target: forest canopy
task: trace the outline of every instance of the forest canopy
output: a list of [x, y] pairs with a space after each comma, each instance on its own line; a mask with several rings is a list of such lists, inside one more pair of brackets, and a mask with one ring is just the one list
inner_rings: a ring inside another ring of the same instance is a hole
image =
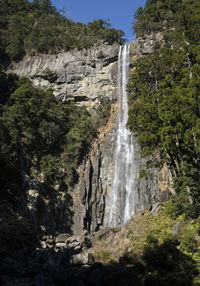
[[197, 217], [200, 215], [200, 108], [200, 2], [193, 0], [165, 0], [161, 1], [155, 0], [148, 0], [144, 8], [139, 8], [135, 14], [135, 20], [133, 26], [135, 30], [137, 37], [144, 37], [149, 34], [162, 33], [163, 39], [159, 42], [155, 42], [154, 51], [153, 53], [138, 59], [135, 64], [135, 70], [130, 80], [129, 89], [131, 94], [129, 103], [130, 105], [128, 125], [132, 131], [138, 135], [138, 140], [144, 155], [154, 154], [155, 151], [159, 151], [162, 162], [166, 162], [171, 168], [174, 179], [174, 184], [175, 190], [179, 196], [174, 197], [173, 209], [172, 214], [178, 214], [185, 212], [188, 216]]
[[0, 57], [2, 63], [2, 57], [5, 58], [17, 61], [21, 59], [25, 54], [32, 55], [48, 53], [53, 54], [63, 51], [67, 51], [75, 48], [79, 49], [88, 48], [94, 45], [94, 43], [99, 44], [103, 42], [110, 44], [117, 43], [122, 44], [123, 42], [124, 31], [113, 29], [107, 21], [100, 19], [92, 21], [88, 25], [73, 21], [65, 16], [62, 12], [57, 11], [56, 7], [53, 6], [50, 0], [34, 0], [30, 2], [27, 0], [0, 0]]

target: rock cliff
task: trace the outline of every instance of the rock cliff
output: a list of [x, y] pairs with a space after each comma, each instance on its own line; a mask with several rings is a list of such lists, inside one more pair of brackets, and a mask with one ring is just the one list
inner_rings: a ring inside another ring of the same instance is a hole
[[[75, 204], [74, 211], [74, 223], [73, 232], [79, 236], [85, 228], [89, 232], [93, 232], [105, 227], [108, 226], [108, 219], [110, 208], [109, 204], [112, 188], [114, 173], [114, 153], [116, 141], [116, 125], [118, 105], [116, 102], [115, 108], [114, 105], [110, 119], [106, 127], [100, 130], [100, 138], [96, 140], [90, 153], [85, 159], [79, 170], [80, 178], [78, 183], [75, 188], [73, 196]], [[170, 188], [170, 175], [166, 165], [165, 168], [155, 167], [155, 161], [159, 162], [159, 158], [142, 158], [140, 152], [140, 148], [137, 142], [137, 137], [134, 136], [133, 141], [135, 153], [135, 163], [136, 178], [135, 203], [135, 213], [140, 212], [148, 206], [155, 211], [159, 201], [164, 201], [167, 199]], [[138, 56], [144, 55], [152, 52], [155, 41], [150, 36], [146, 40], [145, 45], [138, 40], [131, 43], [131, 66], [134, 70], [134, 63]], [[161, 41], [162, 39], [158, 34], [155, 39]]]
[[81, 105], [84, 105], [90, 108], [96, 107], [101, 97], [104, 96], [108, 97], [111, 101], [116, 99], [116, 82], [117, 68], [116, 61], [117, 63], [119, 45], [103, 45], [86, 50], [66, 52], [55, 55], [46, 55], [30, 57], [26, 57], [20, 62], [14, 65], [9, 71], [16, 74], [21, 77], [24, 76], [28, 77], [32, 82], [35, 87], [48, 88], [52, 89], [54, 94], [59, 100], [66, 101], [73, 100]]
[[[100, 128], [98, 137], [93, 144], [90, 152], [85, 158], [78, 170], [79, 176], [79, 181], [70, 194], [73, 201], [73, 206], [70, 212], [74, 213], [72, 230], [74, 234], [79, 235], [86, 229], [89, 233], [93, 232], [105, 227], [108, 225], [109, 204], [109, 199], [111, 192], [114, 173], [114, 153], [116, 138], [116, 125], [118, 105], [116, 101], [118, 92], [117, 85], [117, 66], [119, 46], [102, 45], [88, 50], [76, 51], [69, 52], [56, 55], [48, 55], [29, 57], [24, 58], [22, 61], [14, 65], [8, 72], [27, 77], [31, 80], [34, 86], [41, 88], [51, 88], [55, 96], [63, 102], [71, 100], [77, 102], [77, 104], [86, 106], [90, 113], [93, 114], [98, 106], [102, 97], [108, 97], [112, 103], [111, 114], [110, 118], [106, 126]], [[133, 140], [136, 157], [137, 184], [135, 208], [136, 212], [143, 210], [148, 205], [154, 206], [161, 196], [162, 200], [167, 196], [169, 188], [169, 181], [167, 172], [153, 167], [146, 169], [146, 163], [152, 161], [148, 158], [141, 158], [140, 154], [140, 150], [135, 136]], [[60, 198], [53, 197], [51, 202], [49, 198], [43, 202], [42, 212], [37, 221], [37, 223], [50, 226], [50, 220], [55, 226], [51, 226], [51, 230], [68, 231], [65, 227], [68, 218], [61, 214], [62, 210], [67, 202], [63, 192], [56, 190], [55, 194], [61, 194]], [[131, 67], [134, 68], [134, 62], [137, 57], [152, 52], [154, 40], [150, 36], [144, 44], [138, 40], [131, 43]], [[27, 204], [29, 209], [33, 210], [37, 213], [36, 207], [41, 199], [37, 190], [36, 194], [29, 188], [27, 191]], [[54, 206], [59, 205], [59, 215], [57, 215]], [[157, 40], [162, 40], [158, 34]], [[50, 205], [53, 210], [48, 210]], [[162, 196], [163, 191], [167, 193]]]
[[[1, 242], [0, 255], [2, 259], [0, 274], [0, 282], [19, 285], [61, 285], [69, 282], [69, 285], [112, 285], [109, 283], [110, 271], [107, 277], [105, 271], [100, 263], [94, 263], [93, 253], [97, 256], [94, 258], [98, 261], [98, 257], [111, 258], [109, 251], [112, 251], [113, 258], [119, 259], [125, 248], [130, 251], [132, 242], [127, 238], [130, 233], [130, 229], [136, 222], [136, 217], [131, 219], [120, 229], [112, 229], [108, 227], [109, 207], [109, 200], [112, 189], [114, 173], [114, 153], [116, 142], [116, 125], [119, 106], [117, 100], [118, 91], [117, 84], [117, 76], [118, 46], [108, 46], [104, 45], [85, 51], [80, 51], [55, 55], [47, 55], [39, 57], [28, 57], [13, 66], [8, 72], [29, 77], [34, 85], [41, 88], [51, 88], [58, 99], [64, 101], [73, 100], [80, 105], [85, 105], [92, 115], [103, 97], [107, 96], [111, 101], [111, 114], [107, 124], [98, 130], [98, 135], [91, 147], [90, 151], [85, 157], [78, 170], [79, 178], [78, 182], [73, 189], [64, 189], [59, 185], [52, 186], [51, 190], [47, 193], [42, 187], [42, 174], [36, 174], [32, 177], [27, 175], [23, 162], [23, 178], [25, 194], [22, 198], [26, 207], [26, 218], [22, 217], [19, 212], [15, 215], [5, 212], [6, 220], [2, 222], [0, 217], [1, 238], [6, 229], [7, 235], [3, 245]], [[170, 188], [170, 174], [166, 165], [164, 168], [156, 167], [153, 161], [159, 162], [159, 157], [151, 158], [142, 158], [136, 135], [133, 139], [135, 154], [136, 183], [135, 198], [135, 213], [145, 210], [151, 210], [154, 215], [160, 210], [161, 206], [159, 202], [163, 202], [167, 199]], [[142, 46], [139, 39], [131, 44], [131, 67], [134, 71], [134, 62], [137, 57], [149, 53], [153, 48], [152, 38], [148, 38], [149, 43]], [[140, 226], [135, 229], [141, 234]], [[101, 283], [104, 277], [109, 280]], [[141, 212], [142, 217], [146, 212]], [[17, 238], [13, 240], [13, 234]]]

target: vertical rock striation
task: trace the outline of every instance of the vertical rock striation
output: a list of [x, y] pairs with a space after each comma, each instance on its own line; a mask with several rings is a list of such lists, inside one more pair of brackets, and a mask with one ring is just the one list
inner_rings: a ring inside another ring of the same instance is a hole
[[[128, 109], [127, 98], [121, 98], [120, 101], [126, 101], [125, 108], [118, 113], [124, 104], [116, 103], [121, 87], [117, 85], [117, 79], [123, 64], [118, 64], [119, 45], [103, 45], [88, 50], [67, 52], [56, 55], [48, 55], [28, 57], [15, 65], [7, 72], [30, 78], [34, 86], [42, 88], [52, 88], [54, 95], [60, 100], [65, 101], [74, 100], [77, 104], [86, 106], [92, 115], [98, 107], [102, 97], [108, 97], [112, 104], [111, 116], [106, 126], [100, 129], [98, 138], [94, 142], [90, 152], [86, 157], [79, 168], [79, 181], [69, 195], [62, 190], [53, 190], [53, 197], [44, 197], [42, 191], [29, 189], [27, 193], [27, 203], [30, 210], [35, 210], [36, 206], [40, 209], [37, 220], [37, 224], [51, 226], [55, 230], [67, 232], [69, 228], [68, 218], [74, 213], [72, 230], [74, 234], [79, 235], [85, 230], [91, 233], [107, 226], [120, 226], [135, 213], [142, 210], [149, 205], [154, 205], [158, 200], [167, 198], [167, 191], [165, 196], [160, 196], [160, 185], [163, 191], [168, 190], [169, 184], [165, 184], [167, 175], [156, 168], [146, 168], [146, 164], [150, 164], [151, 159], [141, 158], [136, 136], [129, 136], [129, 131], [125, 128]], [[139, 40], [135, 41], [130, 45], [131, 54], [130, 63], [134, 69], [134, 61], [137, 57], [152, 51], [152, 39], [147, 39], [147, 43], [142, 43], [142, 49]], [[128, 149], [126, 144], [120, 147], [118, 159], [115, 152], [119, 138], [117, 130], [119, 123], [117, 125], [117, 114], [123, 117], [122, 123], [128, 135]], [[112, 191], [118, 188], [116, 182], [125, 177], [127, 182], [121, 184], [120, 199], [114, 203]], [[120, 171], [116, 172], [115, 164], [116, 160], [121, 161], [128, 154], [128, 161], [124, 164], [122, 163]], [[118, 218], [111, 219], [112, 200], [114, 213], [119, 214]], [[123, 89], [125, 94], [127, 79], [123, 78]], [[67, 207], [73, 205], [73, 210]], [[129, 184], [129, 192], [126, 191]]]
[[[118, 76], [119, 80], [118, 89], [118, 108], [113, 117], [113, 124], [109, 132], [105, 133], [105, 138], [101, 142], [94, 144], [93, 149], [79, 169], [80, 175], [80, 179], [78, 184], [75, 189], [76, 197], [74, 223], [74, 232], [79, 235], [85, 228], [89, 232], [97, 231], [99, 229], [107, 226], [114, 227], [118, 227], [122, 225], [133, 215], [149, 206], [153, 207], [161, 199], [166, 196], [169, 189], [169, 185], [166, 181], [166, 171], [163, 175], [163, 169], [152, 167], [147, 168], [147, 166], [153, 166], [152, 162], [154, 158], [142, 158], [136, 136], [131, 136], [130, 132], [126, 129], [126, 124], [128, 117], [128, 95], [126, 91], [126, 85], [128, 82], [129, 64], [125, 61], [128, 61], [129, 45], [125, 47], [120, 49], [118, 67]], [[135, 57], [137, 57], [137, 43], [133, 43], [131, 49], [136, 51], [131, 53], [131, 64], [133, 67]], [[140, 49], [140, 55], [147, 52]], [[164, 196], [160, 193], [167, 192]], [[164, 189], [159, 188], [162, 185]]]
[[55, 55], [45, 55], [30, 57], [26, 57], [20, 62], [14, 65], [8, 72], [17, 74], [19, 76], [26, 76], [31, 80], [34, 86], [44, 88], [51, 88], [54, 94], [58, 99], [63, 101], [63, 102], [72, 100], [76, 102], [80, 105], [85, 105], [89, 109], [96, 108], [102, 96], [108, 97], [111, 101], [116, 99], [115, 85], [117, 70], [116, 62], [117, 62], [119, 46], [116, 44], [114, 45], [102, 45], [86, 50], [65, 52]]
[[79, 168], [79, 181], [74, 190], [73, 189], [74, 205], [74, 223], [73, 232], [79, 236], [85, 228], [88, 232], [92, 232], [96, 231], [104, 226], [105, 212], [107, 197], [112, 185], [114, 168], [113, 170], [113, 155], [115, 143], [115, 130], [116, 106], [112, 107], [111, 116], [106, 126], [99, 131], [100, 136], [94, 143], [91, 151], [85, 159], [81, 166]]

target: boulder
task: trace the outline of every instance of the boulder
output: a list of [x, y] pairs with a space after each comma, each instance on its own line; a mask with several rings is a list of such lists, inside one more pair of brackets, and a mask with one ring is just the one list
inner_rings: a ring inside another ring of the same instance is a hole
[[42, 249], [46, 249], [47, 247], [47, 245], [45, 241], [41, 241], [40, 244], [42, 248]]
[[58, 243], [56, 243], [55, 246], [57, 248], [66, 248], [67, 247], [66, 243], [60, 242]]
[[70, 260], [70, 264], [75, 266], [78, 265], [92, 265], [90, 264], [94, 263], [94, 258], [91, 254], [87, 253], [79, 253], [81, 254], [76, 254], [71, 256]]
[[69, 238], [70, 236], [68, 235], [70, 234], [62, 233], [58, 235], [55, 240], [56, 243], [66, 243], [66, 242]]
[[76, 250], [80, 250], [82, 246], [81, 238], [77, 236], [72, 236], [71, 238], [70, 236], [66, 242], [68, 247], [71, 248], [75, 249]]

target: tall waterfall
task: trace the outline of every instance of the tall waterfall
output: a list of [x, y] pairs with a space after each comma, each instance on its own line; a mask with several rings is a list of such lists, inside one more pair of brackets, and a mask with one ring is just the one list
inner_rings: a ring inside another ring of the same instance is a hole
[[117, 127], [117, 137], [114, 155], [114, 176], [112, 190], [110, 198], [110, 208], [109, 212], [108, 225], [112, 227], [122, 226], [134, 213], [134, 191], [136, 187], [136, 172], [134, 172], [134, 148], [133, 139], [130, 132], [126, 127], [127, 122], [128, 118], [128, 98], [127, 85], [129, 78], [129, 64], [130, 44], [124, 45], [126, 46], [121, 46], [119, 51], [118, 66], [118, 84], [119, 96], [118, 94], [119, 107]]

